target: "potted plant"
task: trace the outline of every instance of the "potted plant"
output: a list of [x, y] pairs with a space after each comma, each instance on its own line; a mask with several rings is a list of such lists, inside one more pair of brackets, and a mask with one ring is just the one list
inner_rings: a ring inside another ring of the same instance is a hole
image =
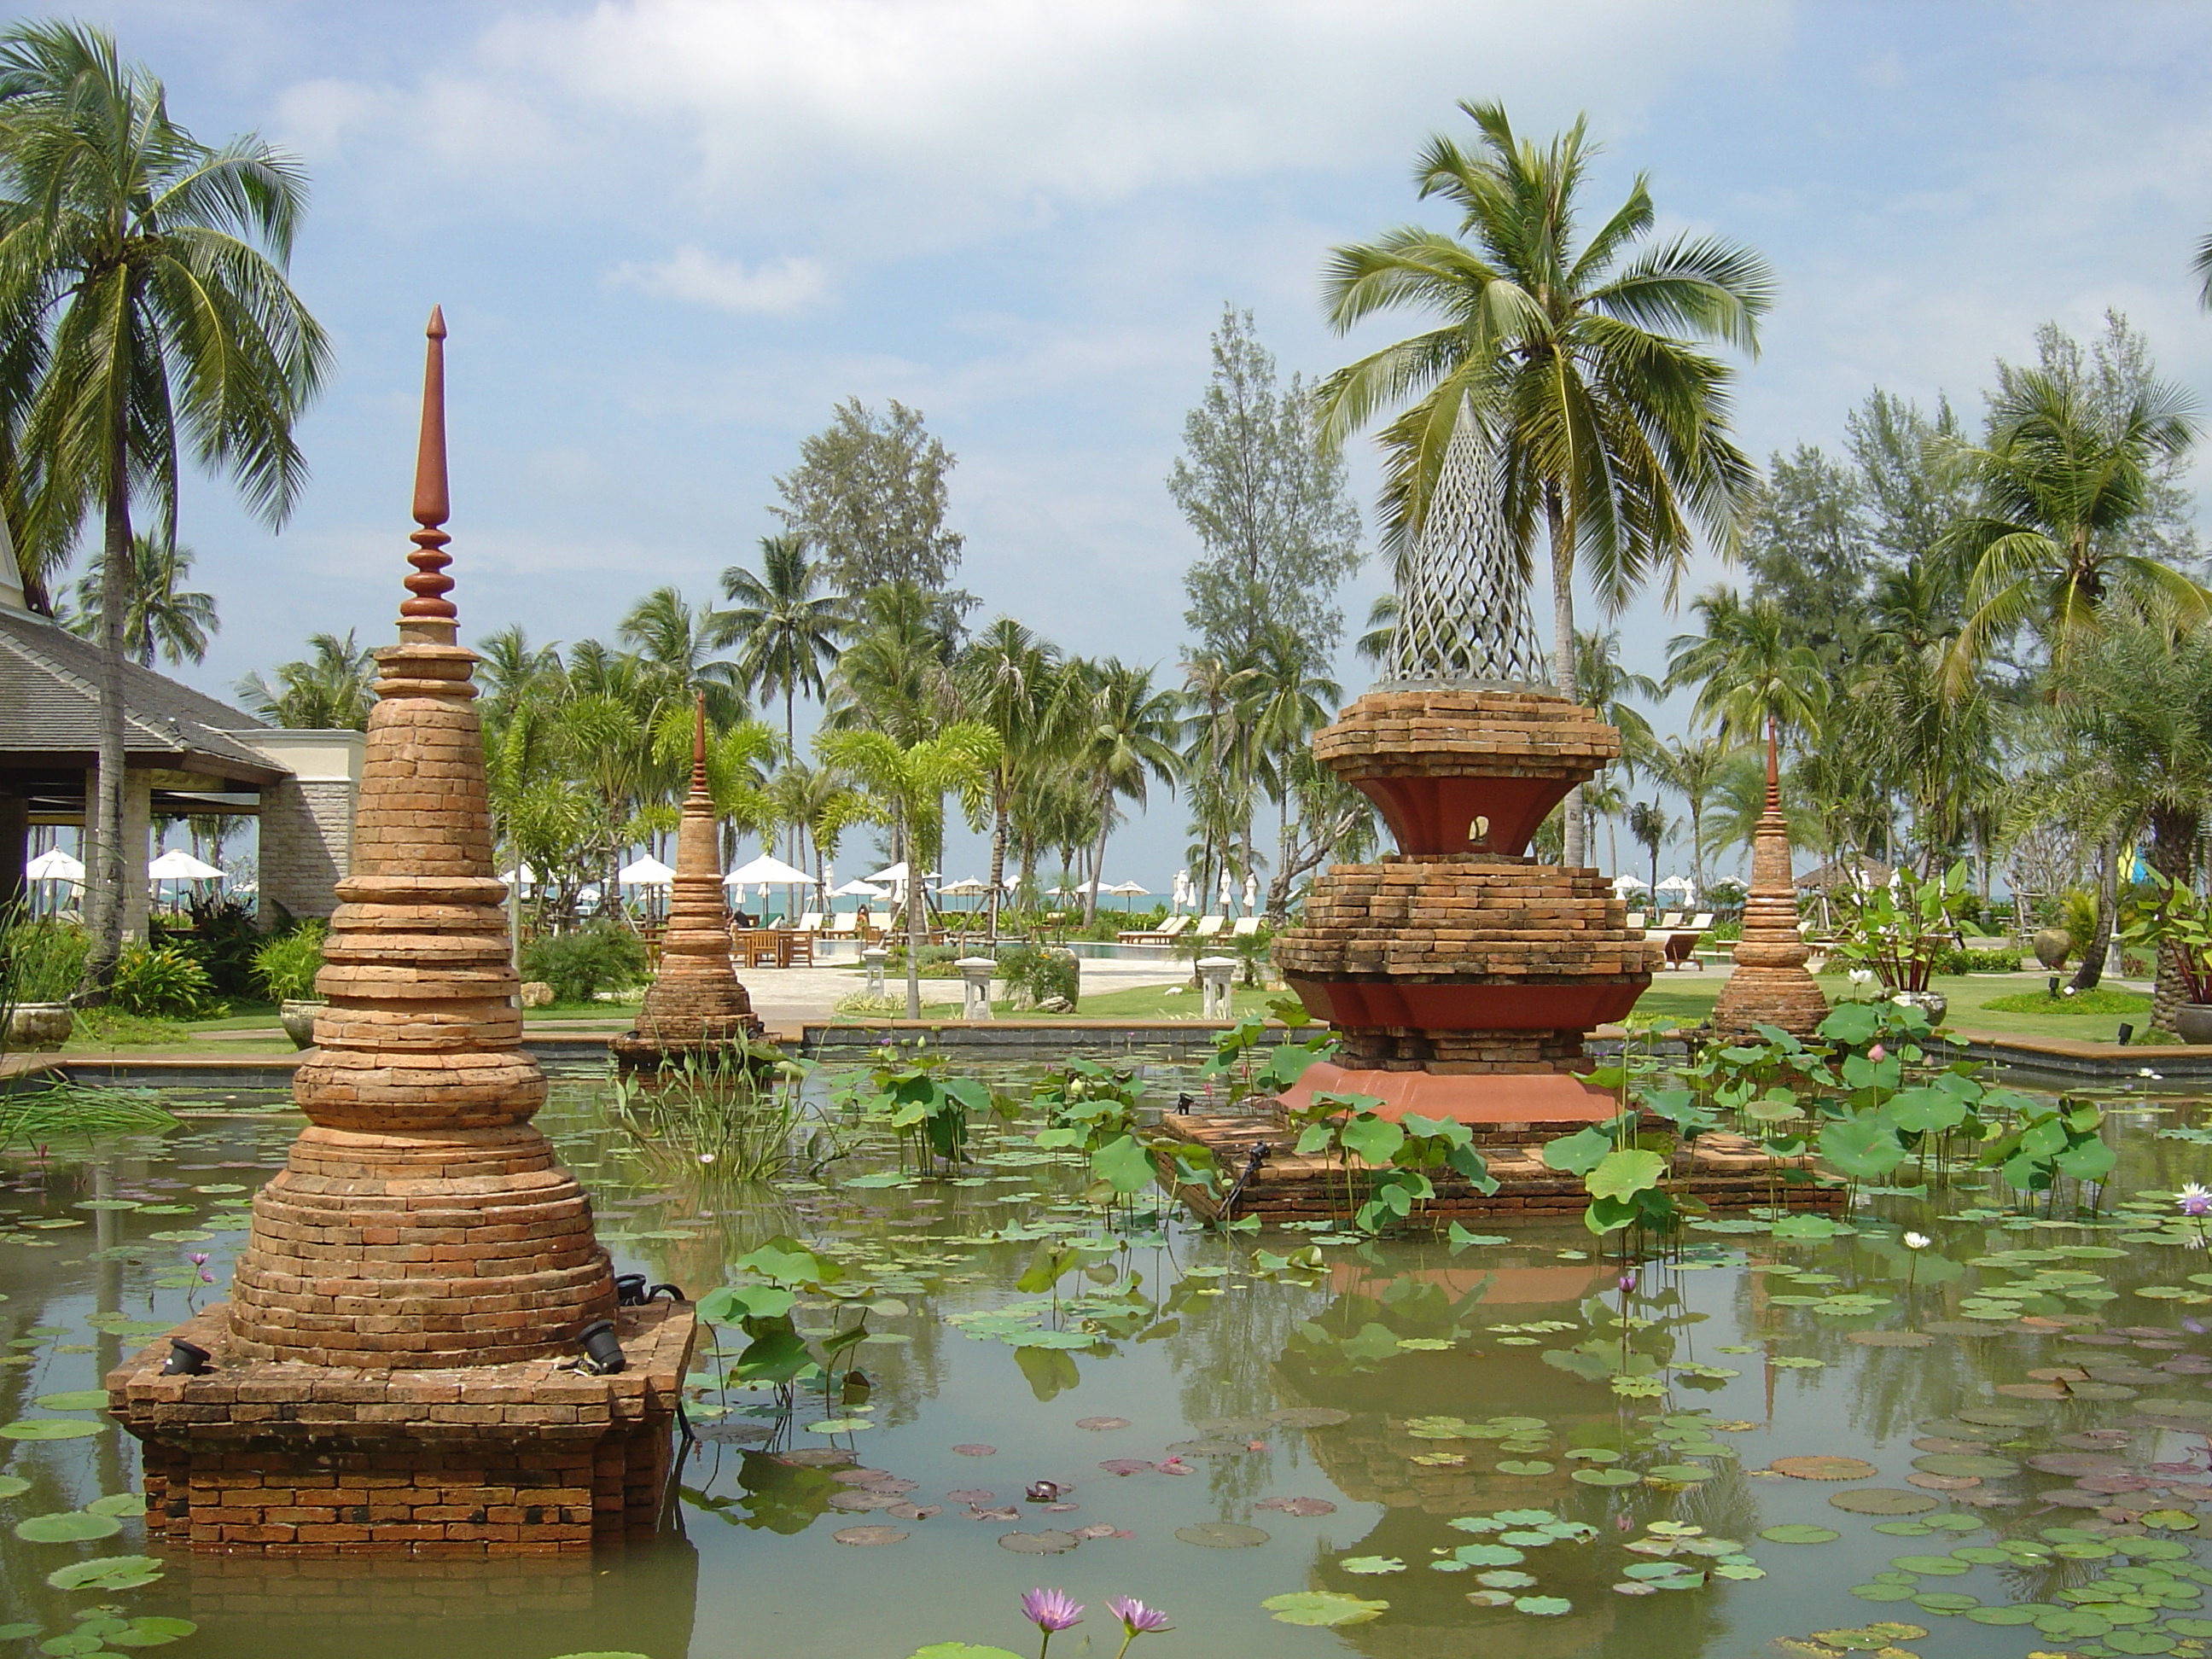
[[252, 960], [254, 975], [278, 1006], [280, 1022], [297, 1048], [311, 1047], [314, 1017], [325, 1004], [313, 996], [316, 976], [321, 965], [326, 923], [309, 920], [284, 934], [269, 939], [255, 951]]
[[1860, 893], [1838, 891], [1838, 941], [1829, 954], [1834, 959], [1873, 971], [1889, 1000], [1921, 1007], [1933, 1024], [1941, 1022], [1948, 1010], [1948, 999], [1929, 988], [1938, 953], [1957, 945], [1963, 917], [1972, 901], [1967, 889], [1967, 866], [1962, 860], [1937, 878], [1917, 882], [1901, 871], [1893, 881]]
[[2174, 1031], [2185, 1043], [2212, 1044], [2212, 901], [2184, 884], [2152, 872], [2150, 878], [2159, 894], [2157, 903], [2139, 912], [2135, 921], [2121, 932], [2124, 941], [2158, 953], [2169, 952], [2188, 988], [2189, 1000], [2178, 1007], [2172, 1017]]
[[59, 1049], [72, 1033], [75, 1017], [70, 999], [80, 979], [89, 944], [82, 929], [70, 923], [31, 917], [21, 905], [0, 907], [0, 1054], [8, 1050], [50, 1051]]

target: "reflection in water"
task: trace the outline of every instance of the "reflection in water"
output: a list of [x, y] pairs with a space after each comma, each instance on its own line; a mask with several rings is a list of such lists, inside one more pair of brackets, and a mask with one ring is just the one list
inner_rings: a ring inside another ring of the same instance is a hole
[[[1228, 1240], [1141, 1217], [1042, 1293], [1016, 1287], [1041, 1250], [1099, 1236], [1075, 1166], [1035, 1150], [1021, 1126], [978, 1131], [975, 1164], [952, 1179], [909, 1182], [880, 1151], [840, 1164], [821, 1181], [752, 1186], [688, 1170], [665, 1188], [596, 1114], [591, 1091], [567, 1085], [541, 1120], [590, 1188], [618, 1265], [696, 1292], [724, 1281], [727, 1262], [785, 1233], [832, 1255], [845, 1276], [792, 1310], [803, 1333], [865, 1328], [855, 1383], [831, 1398], [724, 1386], [743, 1337], [726, 1331], [697, 1356], [672, 1538], [586, 1556], [488, 1562], [172, 1558], [159, 1582], [125, 1592], [63, 1592], [46, 1583], [58, 1566], [143, 1549], [138, 1525], [77, 1544], [30, 1543], [11, 1528], [130, 1490], [136, 1448], [116, 1433], [1, 1443], [0, 1566], [8, 1610], [56, 1638], [94, 1597], [201, 1623], [178, 1656], [408, 1654], [410, 1659], [540, 1659], [601, 1650], [667, 1659], [899, 1659], [931, 1641], [1027, 1645], [1013, 1598], [1034, 1583], [1062, 1584], [1094, 1607], [1121, 1592], [1169, 1607], [1179, 1629], [1155, 1651], [1230, 1659], [1351, 1651], [1389, 1659], [1751, 1655], [1774, 1638], [1897, 1616], [1936, 1626], [1937, 1608], [1870, 1605], [1850, 1588], [1963, 1542], [1986, 1560], [1899, 1589], [2048, 1603], [2102, 1580], [2101, 1543], [2036, 1544], [2057, 1522], [2112, 1529], [2082, 1490], [2045, 1510], [2058, 1474], [1959, 1479], [1918, 1469], [1916, 1438], [1986, 1443], [2013, 1462], [2112, 1435], [2126, 1471], [2185, 1512], [2203, 1438], [2187, 1429], [2212, 1358], [2191, 1275], [2212, 1264], [2179, 1248], [2112, 1243], [2134, 1225], [2000, 1215], [1971, 1190], [1942, 1200], [1953, 1220], [1893, 1195], [1833, 1240], [1783, 1243], [1732, 1224], [1692, 1234], [1682, 1261], [1644, 1266], [1627, 1290], [1577, 1227], [1537, 1230], [1459, 1250], [1430, 1239], [1325, 1247], [1316, 1270], [1269, 1269], [1253, 1252], [1303, 1248], [1299, 1234]], [[64, 1402], [183, 1313], [200, 1251], [224, 1277], [252, 1190], [280, 1160], [295, 1119], [198, 1119], [172, 1137], [9, 1168], [0, 1224], [0, 1421], [93, 1416]], [[1956, 1531], [1843, 1513], [1826, 1486], [1765, 1472], [1777, 1456], [1857, 1456]], [[1654, 1523], [1741, 1550], [1741, 1578], [1623, 1595]], [[2129, 1118], [2116, 1198], [2200, 1175], [2202, 1146], [2152, 1138], [2173, 1115]], [[1385, 1616], [1332, 1632], [1286, 1630], [1260, 1604], [1296, 1589], [1388, 1601]], [[1937, 1651], [2017, 1655], [2078, 1644], [1950, 1612]], [[1090, 1540], [1044, 1559], [1001, 1547], [1002, 1537], [1054, 1533]], [[1837, 1531], [1837, 1541], [1794, 1548], [1759, 1536], [1779, 1522]], [[2033, 1373], [2107, 1374], [2065, 1396]], [[859, 1527], [903, 1537], [878, 1547], [831, 1541]], [[1468, 1594], [1531, 1599], [1540, 1612], [1470, 1603]], [[1926, 1252], [1903, 1249], [1905, 1220], [1936, 1236]], [[1042, 1480], [1062, 1487], [1055, 1509], [1024, 1495]], [[1549, 1516], [1569, 1536], [1526, 1530]]]

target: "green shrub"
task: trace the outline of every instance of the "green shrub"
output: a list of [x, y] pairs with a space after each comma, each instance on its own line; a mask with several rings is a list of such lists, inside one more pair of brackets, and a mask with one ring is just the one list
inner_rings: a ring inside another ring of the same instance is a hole
[[254, 956], [265, 940], [250, 908], [234, 901], [196, 896], [187, 901], [189, 925], [155, 918], [150, 931], [153, 944], [176, 946], [192, 957], [206, 970], [214, 994], [221, 998], [257, 995], [259, 988], [253, 972]]
[[112, 1005], [78, 1010], [69, 1048], [130, 1048], [185, 1043], [192, 1040], [192, 1029], [180, 1019], [146, 1017], [127, 1012]]
[[646, 960], [642, 944], [630, 930], [613, 922], [593, 922], [568, 933], [544, 935], [525, 945], [522, 954], [522, 977], [551, 985], [556, 1002], [569, 1004], [592, 1002], [599, 992], [635, 985], [645, 974]]
[[113, 1002], [125, 1013], [150, 1018], [191, 1018], [209, 1009], [213, 1000], [213, 986], [206, 969], [196, 957], [176, 945], [152, 945], [133, 941], [125, 946], [118, 962], [112, 988]]
[[1080, 963], [1073, 952], [1039, 945], [1022, 945], [1002, 951], [999, 957], [1000, 974], [1008, 987], [1009, 998], [1017, 1008], [1036, 1007], [1056, 999], [1064, 1000], [1072, 1008], [1078, 1003], [1080, 989]]
[[[962, 957], [970, 953], [966, 950], [948, 945], [924, 945], [917, 955], [916, 978], [953, 979], [960, 976], [956, 963]], [[886, 939], [890, 953], [886, 963], [886, 974], [904, 976], [906, 956], [902, 941]]]
[[2055, 997], [2044, 989], [1992, 1000], [1982, 1006], [1991, 1011], [2061, 1016], [2104, 1016], [2145, 1012], [2153, 1006], [2149, 996], [2100, 988], [2075, 993], [2063, 985], [2060, 994]]
[[304, 1000], [314, 996], [314, 981], [322, 962], [323, 945], [327, 933], [327, 923], [312, 918], [283, 935], [266, 939], [254, 951], [252, 966], [254, 983], [274, 1001]]
[[2013, 974], [2021, 970], [2021, 957], [2016, 951], [1967, 950], [1953, 947], [1938, 951], [1934, 959], [1934, 973], [1942, 975], [1957, 975], [1977, 973]]
[[11, 1003], [66, 1001], [78, 988], [90, 945], [89, 936], [76, 924], [42, 919], [6, 927], [6, 998]]

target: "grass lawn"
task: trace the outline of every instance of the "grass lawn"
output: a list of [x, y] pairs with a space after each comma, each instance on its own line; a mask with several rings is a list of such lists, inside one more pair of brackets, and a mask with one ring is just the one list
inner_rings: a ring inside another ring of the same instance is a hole
[[[1152, 986], [1082, 997], [1076, 1014], [1070, 1016], [1040, 1015], [1032, 1010], [1018, 1012], [1006, 1001], [994, 1002], [994, 1012], [1002, 1018], [1063, 1018], [1109, 1021], [1200, 1020], [1204, 1002], [1200, 992], [1169, 986]], [[1270, 1016], [1269, 1002], [1289, 994], [1282, 990], [1264, 991], [1240, 986], [1232, 988], [1232, 1012], [1237, 1018]]]
[[[2063, 999], [2047, 1011], [2021, 1012], [1989, 1009], [1989, 1002], [2045, 992], [2047, 974], [1937, 976], [1931, 986], [1949, 999], [1948, 1024], [1977, 1032], [2051, 1037], [2109, 1043], [2116, 1042], [2118, 1025], [2124, 1021], [2134, 1024], [2139, 1036], [2148, 1024], [2149, 998], [2123, 994], [2131, 1007], [2111, 1012], [2111, 998], [2100, 998], [2105, 1012], [2078, 1011]], [[1708, 1018], [1724, 981], [1718, 975], [1689, 973], [1662, 974], [1638, 1001], [1636, 1012], [1691, 1021]], [[1848, 982], [1838, 975], [1823, 977], [1818, 981], [1832, 1003], [1840, 998]]]

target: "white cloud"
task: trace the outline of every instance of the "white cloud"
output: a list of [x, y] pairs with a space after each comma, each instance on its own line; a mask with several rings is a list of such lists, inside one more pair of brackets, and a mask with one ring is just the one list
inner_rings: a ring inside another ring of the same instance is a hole
[[616, 284], [631, 286], [655, 297], [701, 304], [733, 313], [789, 316], [816, 306], [827, 295], [827, 277], [821, 265], [812, 259], [793, 256], [749, 269], [739, 260], [723, 258], [687, 245], [668, 259], [651, 264], [625, 263], [617, 267], [609, 278]]

